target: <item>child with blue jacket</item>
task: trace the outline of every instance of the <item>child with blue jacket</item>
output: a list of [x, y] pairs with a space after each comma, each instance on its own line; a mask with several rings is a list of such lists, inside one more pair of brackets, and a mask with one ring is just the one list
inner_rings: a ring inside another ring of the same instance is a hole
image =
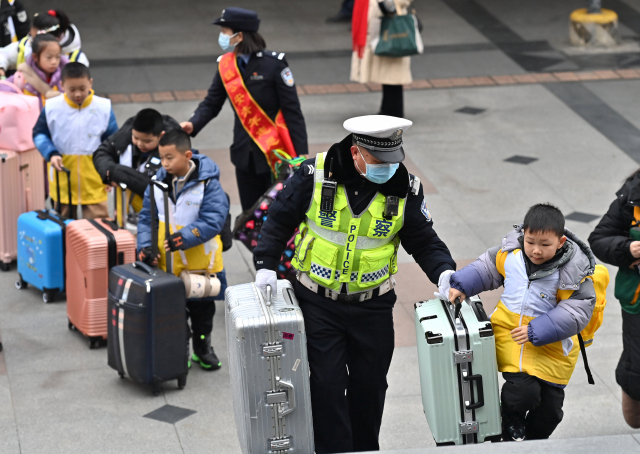
[[[158, 242], [159, 256], [152, 258], [150, 185], [146, 190], [138, 224], [138, 259], [152, 265], [157, 265], [166, 272], [166, 255], [171, 254], [174, 275], [179, 276], [184, 271], [207, 270], [221, 280], [220, 296], [224, 293], [226, 282], [223, 270], [221, 233], [229, 210], [229, 202], [219, 182], [220, 171], [217, 165], [208, 157], [192, 153], [189, 135], [181, 129], [166, 131], [159, 143], [159, 151], [162, 167], [156, 174], [156, 180], [164, 182], [169, 188], [169, 214], [165, 213], [162, 192], [154, 189], [155, 203], [157, 208]], [[192, 360], [198, 363], [205, 370], [217, 370], [222, 366], [211, 345], [211, 334], [215, 309], [214, 297], [187, 299], [188, 316], [191, 322], [193, 353]], [[169, 223], [170, 236], [165, 238], [165, 223]]]
[[592, 279], [595, 267], [595, 257], [587, 245], [564, 227], [564, 217], [559, 209], [549, 204], [536, 204], [528, 210], [523, 223], [505, 236], [501, 245], [490, 249], [473, 263], [451, 275], [449, 280], [450, 290], [441, 285], [440, 292], [448, 292], [450, 301], [504, 286], [504, 291], [491, 319], [495, 335], [498, 367], [505, 380], [501, 393], [503, 426], [503, 440], [547, 439], [562, 420], [564, 392], [575, 367], [580, 348], [577, 336], [589, 323], [597, 299]]

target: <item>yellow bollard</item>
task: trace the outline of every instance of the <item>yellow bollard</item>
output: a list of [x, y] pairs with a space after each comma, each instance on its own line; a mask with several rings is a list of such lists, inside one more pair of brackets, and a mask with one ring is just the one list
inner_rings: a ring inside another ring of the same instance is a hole
[[575, 46], [602, 47], [614, 47], [618, 45], [618, 16], [614, 11], [602, 8], [600, 13], [592, 14], [588, 13], [586, 7], [572, 12], [570, 16], [570, 24], [569, 35], [571, 44]]

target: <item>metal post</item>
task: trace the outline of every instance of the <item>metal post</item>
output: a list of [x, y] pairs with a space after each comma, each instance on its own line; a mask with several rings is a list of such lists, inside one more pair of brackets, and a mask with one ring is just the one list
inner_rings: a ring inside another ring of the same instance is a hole
[[600, 14], [601, 12], [602, 1], [600, 0], [588, 0], [588, 5], [587, 9], [589, 14]]

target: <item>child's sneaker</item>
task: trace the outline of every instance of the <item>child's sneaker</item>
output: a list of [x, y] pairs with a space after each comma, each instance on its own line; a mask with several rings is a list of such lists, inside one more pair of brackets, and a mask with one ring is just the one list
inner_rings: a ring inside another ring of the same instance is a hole
[[515, 441], [519, 442], [525, 440], [525, 435], [526, 425], [525, 416], [516, 414], [503, 412], [503, 416], [502, 420], [503, 426], [503, 435], [502, 437], [503, 441]]
[[221, 363], [216, 355], [212, 346], [211, 345], [211, 339], [210, 335], [205, 336], [201, 334], [201, 336], [193, 338], [193, 351], [192, 360], [200, 365], [204, 370], [211, 371], [221, 369]]

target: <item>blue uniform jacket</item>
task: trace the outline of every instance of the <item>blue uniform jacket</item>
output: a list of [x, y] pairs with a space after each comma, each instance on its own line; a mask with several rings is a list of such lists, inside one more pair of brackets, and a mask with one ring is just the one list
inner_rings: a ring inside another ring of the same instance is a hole
[[[296, 87], [284, 54], [264, 50], [251, 55], [242, 73], [244, 82], [250, 94], [270, 118], [274, 120], [279, 110], [281, 110], [288, 128], [294, 148], [299, 156], [308, 154], [306, 126], [301, 110]], [[246, 172], [253, 172], [257, 174], [270, 173], [270, 168], [263, 153], [247, 133], [234, 110], [234, 139], [230, 149], [232, 162], [237, 168]], [[189, 120], [193, 123], [194, 129], [191, 135], [195, 136], [209, 121], [217, 116], [228, 97], [219, 73], [217, 70], [206, 97], [199, 105]]]
[[[173, 176], [168, 174], [163, 167], [156, 173], [156, 179], [164, 182], [170, 187], [169, 196], [175, 201], [187, 190], [199, 182], [208, 180], [197, 220], [179, 230], [183, 237], [183, 242], [185, 250], [207, 242], [219, 234], [222, 230], [229, 211], [229, 202], [219, 182], [220, 171], [216, 163], [204, 155], [193, 154], [192, 161], [196, 164], [196, 168], [183, 188], [178, 194], [173, 194], [171, 181]], [[139, 215], [138, 230], [138, 251], [143, 248], [151, 246], [150, 186], [145, 190], [143, 207]], [[196, 227], [201, 236], [196, 237], [192, 232]], [[153, 190], [160, 190], [158, 187]]]

